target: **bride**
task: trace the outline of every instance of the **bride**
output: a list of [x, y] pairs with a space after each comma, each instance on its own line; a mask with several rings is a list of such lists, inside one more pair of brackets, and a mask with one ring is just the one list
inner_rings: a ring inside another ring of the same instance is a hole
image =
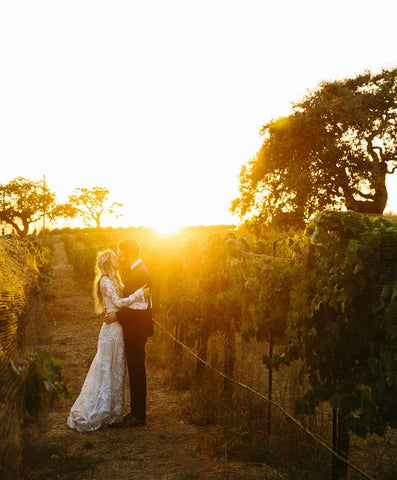
[[[125, 374], [125, 365], [123, 331], [121, 326], [117, 321], [110, 324], [103, 323], [99, 336], [97, 351], [88, 372], [80, 393], [72, 407], [67, 422], [69, 427], [80, 432], [84, 432], [96, 430], [103, 426], [119, 422], [123, 419]], [[108, 313], [116, 312], [123, 307], [142, 307], [142, 303], [145, 303], [146, 287], [138, 289], [129, 297], [121, 298], [119, 293], [122, 289], [122, 283], [118, 273], [119, 264], [114, 251], [108, 250], [98, 255], [96, 266], [96, 277], [94, 283], [94, 289], [95, 309], [97, 314], [103, 313], [104, 307]]]

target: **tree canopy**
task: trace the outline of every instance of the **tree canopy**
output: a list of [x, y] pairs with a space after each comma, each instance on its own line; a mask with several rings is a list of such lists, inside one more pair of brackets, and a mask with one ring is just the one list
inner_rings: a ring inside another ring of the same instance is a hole
[[69, 212], [70, 216], [80, 216], [86, 226], [91, 227], [100, 228], [103, 215], [105, 213], [113, 214], [122, 204], [114, 202], [110, 206], [108, 200], [109, 190], [103, 187], [95, 187], [91, 188], [76, 188], [74, 191], [75, 193], [69, 197]]
[[56, 205], [55, 194], [48, 189], [42, 181], [37, 182], [21, 177], [17, 177], [4, 185], [0, 185], [0, 220], [12, 226], [17, 234], [21, 237], [27, 236], [30, 224], [35, 222], [46, 216], [51, 219], [57, 215], [56, 210]]
[[110, 204], [108, 200], [109, 190], [103, 187], [83, 188], [76, 188], [73, 195], [69, 196], [69, 202], [64, 204], [57, 204], [55, 194], [47, 188], [44, 181], [33, 181], [20, 176], [5, 184], [0, 186], [0, 221], [11, 225], [18, 236], [24, 237], [28, 236], [30, 224], [44, 218], [51, 220], [58, 218], [72, 218], [79, 215], [86, 226], [100, 228], [103, 214], [107, 213], [111, 214], [116, 213], [117, 209], [122, 206], [119, 202]]
[[251, 218], [254, 222], [301, 226], [314, 214], [326, 209], [348, 209], [363, 213], [383, 214], [387, 201], [386, 176], [397, 169], [397, 68], [374, 74], [366, 72], [356, 77], [338, 81], [321, 83], [315, 91], [311, 92], [300, 102], [293, 105], [293, 112], [288, 116], [272, 120], [263, 126], [261, 133], [264, 138], [263, 144], [253, 159], [243, 166], [240, 175], [240, 196], [233, 201], [231, 210], [246, 219]]

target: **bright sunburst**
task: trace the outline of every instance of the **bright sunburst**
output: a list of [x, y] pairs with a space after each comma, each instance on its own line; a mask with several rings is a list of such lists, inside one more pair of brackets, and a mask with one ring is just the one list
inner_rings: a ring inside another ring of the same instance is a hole
[[180, 229], [182, 227], [181, 225], [164, 221], [163, 223], [160, 223], [154, 226], [154, 229], [160, 234], [164, 236], [168, 236], [176, 234]]

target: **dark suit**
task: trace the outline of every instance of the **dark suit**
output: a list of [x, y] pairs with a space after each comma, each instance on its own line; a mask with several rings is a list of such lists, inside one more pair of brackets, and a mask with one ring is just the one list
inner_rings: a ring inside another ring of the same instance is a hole
[[[125, 350], [127, 362], [130, 387], [131, 412], [136, 418], [144, 420], [146, 417], [146, 379], [145, 356], [145, 348], [148, 337], [153, 335], [153, 323], [151, 306], [146, 310], [135, 310], [128, 308], [123, 308], [116, 314], [118, 320], [123, 327]], [[145, 265], [141, 262], [132, 269], [127, 270], [123, 276], [125, 286], [123, 296], [127, 297], [145, 284], [150, 288], [152, 284], [151, 276]]]

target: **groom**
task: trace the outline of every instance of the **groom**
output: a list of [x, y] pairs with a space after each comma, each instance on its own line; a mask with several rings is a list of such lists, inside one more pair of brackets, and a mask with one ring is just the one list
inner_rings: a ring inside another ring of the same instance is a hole
[[[106, 315], [106, 324], [118, 320], [123, 328], [125, 351], [127, 361], [130, 389], [131, 412], [126, 415], [121, 423], [113, 426], [144, 426], [146, 419], [146, 379], [145, 356], [145, 348], [148, 337], [153, 335], [153, 323], [150, 297], [147, 308], [141, 310], [124, 307], [115, 314]], [[140, 243], [136, 240], [131, 238], [120, 242], [118, 246], [117, 257], [119, 263], [122, 268], [124, 288], [123, 296], [126, 297], [145, 285], [151, 288], [152, 282], [150, 273], [140, 258]]]

